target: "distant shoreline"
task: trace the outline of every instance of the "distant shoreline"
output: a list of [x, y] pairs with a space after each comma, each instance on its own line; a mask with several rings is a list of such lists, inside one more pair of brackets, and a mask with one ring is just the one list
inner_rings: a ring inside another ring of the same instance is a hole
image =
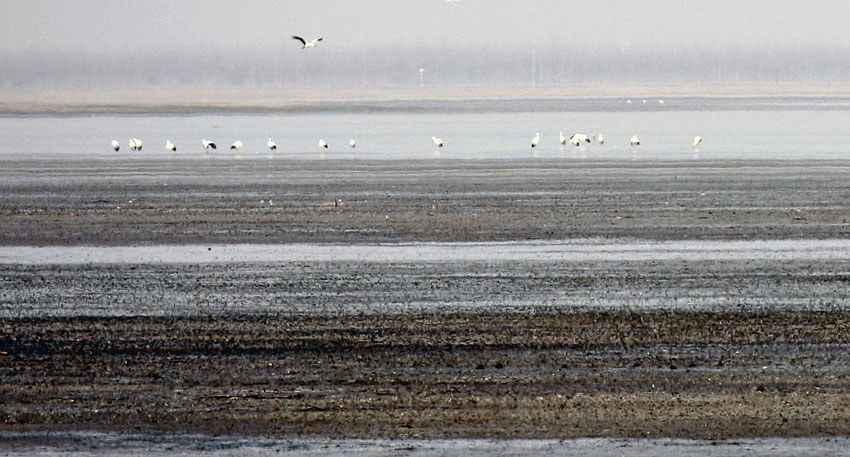
[[[801, 109], [812, 109], [811, 102], [846, 101], [848, 105], [828, 106], [829, 109], [850, 109], [850, 85], [764, 84], [717, 85], [647, 84], [621, 85], [600, 84], [595, 85], [545, 86], [477, 86], [329, 88], [278, 87], [274, 88], [228, 87], [170, 87], [156, 86], [98, 90], [68, 89], [27, 90], [0, 89], [0, 115], [151, 114], [242, 113], [269, 113], [332, 112], [392, 112], [416, 110], [425, 112], [466, 111], [592, 111], [597, 106], [634, 100], [632, 106], [622, 105], [622, 109], [640, 110], [646, 108], [659, 109], [655, 104], [645, 108], [642, 100], [702, 100], [708, 103], [707, 109], [739, 109], [740, 103], [781, 98], [806, 102]], [[669, 105], [662, 108], [677, 109]]]

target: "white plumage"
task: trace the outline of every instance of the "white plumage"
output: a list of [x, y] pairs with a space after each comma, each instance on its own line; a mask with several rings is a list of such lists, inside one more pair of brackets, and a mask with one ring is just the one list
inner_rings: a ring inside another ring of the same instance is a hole
[[230, 149], [233, 150], [241, 150], [243, 146], [243, 144], [239, 139], [232, 144]]
[[167, 140], [165, 144], [165, 149], [173, 152], [176, 151], [176, 146], [172, 141], [168, 140]]
[[299, 36], [292, 36], [292, 39], [296, 40], [302, 43], [302, 49], [315, 48], [318, 43], [318, 42], [323, 40], [323, 38], [322, 37], [318, 37], [308, 42], [303, 38]]
[[130, 139], [129, 144], [131, 150], [136, 151], [141, 151], [143, 146], [143, 144], [141, 140], [135, 137]]
[[595, 136], [595, 139], [598, 144], [604, 144], [604, 140], [605, 142], [603, 135], [600, 133]]
[[276, 150], [277, 148], [277, 146], [275, 142], [272, 138], [268, 138], [267, 141], [267, 147], [271, 150]]
[[532, 139], [531, 143], [531, 147], [534, 148], [537, 146], [540, 140], [540, 135], [538, 131]]
[[561, 145], [565, 145], [567, 141], [567, 139], [563, 133], [563, 131], [560, 131], [559, 134], [559, 141]]
[[328, 145], [326, 141], [322, 139], [321, 138], [318, 142], [318, 146], [321, 148], [328, 149]]
[[433, 136], [432, 137], [432, 142], [435, 146], [439, 147], [443, 147], [443, 142], [440, 138]]
[[574, 133], [570, 138], [570, 143], [577, 147], [581, 145], [581, 143], [590, 143], [590, 139], [589, 138], [586, 134], [578, 133]]
[[204, 148], [206, 153], [211, 148], [215, 150], [216, 149], [216, 145], [213, 141], [207, 140], [205, 137], [201, 142], [201, 143]]
[[696, 147], [702, 142], [702, 138], [699, 136], [695, 136], [692, 146], [693, 147], [695, 148]]
[[119, 151], [120, 147], [120, 145], [118, 141], [114, 139], [111, 142], [111, 146], [116, 152]]
[[356, 147], [356, 143], [355, 139], [351, 138], [349, 142], [349, 145], [351, 148], [355, 148]]
[[640, 145], [640, 141], [638, 137], [635, 135], [634, 134], [630, 141], [630, 145], [632, 146], [636, 146]]

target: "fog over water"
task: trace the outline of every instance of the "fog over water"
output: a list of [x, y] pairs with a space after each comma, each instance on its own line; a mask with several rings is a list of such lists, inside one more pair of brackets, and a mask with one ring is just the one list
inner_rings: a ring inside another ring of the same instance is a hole
[[[415, 0], [401, 3], [384, 0], [295, 2], [256, 1], [249, 4], [225, 0], [185, 3], [158, 1], [6, 1], [0, 5], [0, 88], [87, 88], [198, 85], [337, 87], [496, 84], [546, 85], [643, 82], [684, 83], [787, 82], [844, 83], [850, 80], [850, 36], [844, 28], [850, 20], [850, 5], [816, 1], [693, 2], [551, 1]], [[325, 37], [316, 49], [304, 50], [290, 36]]]

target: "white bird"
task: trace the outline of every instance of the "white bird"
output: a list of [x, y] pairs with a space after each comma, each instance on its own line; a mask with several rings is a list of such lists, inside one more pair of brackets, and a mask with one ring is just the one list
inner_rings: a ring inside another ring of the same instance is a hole
[[539, 132], [537, 133], [536, 133], [531, 142], [531, 147], [534, 148], [537, 146], [540, 140], [540, 136]]
[[633, 136], [630, 141], [630, 145], [632, 146], [636, 146], [640, 145], [640, 141], [636, 135], [633, 135]]
[[322, 139], [321, 138], [318, 142], [318, 146], [321, 148], [328, 149], [328, 145], [326, 141]]
[[237, 150], [241, 150], [243, 146], [243, 144], [239, 139], [232, 144], [230, 149], [232, 150], [236, 149]]
[[432, 143], [436, 146], [441, 148], [442, 146], [443, 148], [443, 142], [440, 138], [433, 136], [432, 137]]
[[116, 152], [119, 151], [120, 147], [120, 145], [118, 141], [113, 139], [111, 142], [111, 146]]
[[695, 136], [692, 146], [692, 148], [696, 148], [702, 141], [702, 138], [699, 136]]
[[576, 146], [580, 146], [582, 142], [590, 143], [590, 139], [589, 138], [586, 134], [578, 133], [574, 133], [570, 138], [570, 143]]
[[351, 148], [355, 148], [356, 147], [356, 143], [355, 139], [351, 138], [349, 142], [349, 145]]
[[172, 141], [168, 140], [167, 140], [165, 144], [165, 149], [173, 152], [176, 151], [176, 146]]
[[202, 139], [201, 143], [205, 150], [205, 152], [208, 152], [209, 148], [216, 149], [216, 144], [213, 142], [205, 138], [203, 139]]
[[598, 144], [604, 144], [604, 140], [605, 142], [603, 135], [600, 133], [595, 136], [595, 139]]
[[561, 145], [565, 145], [567, 140], [564, 134], [563, 135], [563, 131], [560, 131], [559, 136], [559, 141]]
[[267, 141], [267, 147], [271, 150], [276, 150], [277, 148], [277, 146], [275, 142], [272, 138], [268, 138]]
[[143, 145], [142, 141], [135, 137], [130, 139], [129, 143], [131, 150], [136, 151], [141, 151], [143, 146]]
[[322, 37], [318, 37], [308, 42], [303, 38], [299, 36], [292, 36], [292, 39], [296, 40], [302, 43], [302, 49], [312, 48], [316, 47], [316, 46], [318, 42], [323, 40], [323, 38]]

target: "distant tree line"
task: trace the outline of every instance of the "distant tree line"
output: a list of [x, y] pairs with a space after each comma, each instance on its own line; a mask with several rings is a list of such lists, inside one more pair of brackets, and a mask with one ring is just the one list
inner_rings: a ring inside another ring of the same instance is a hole
[[543, 47], [508, 50], [482, 48], [449, 50], [416, 49], [340, 52], [327, 47], [297, 53], [285, 48], [262, 51], [184, 50], [139, 53], [134, 55], [106, 55], [83, 52], [65, 53], [0, 53], [0, 85], [7, 88], [60, 87], [79, 88], [120, 87], [144, 85], [216, 85], [356, 87], [420, 85], [494, 85], [498, 84], [551, 85], [594, 83], [687, 83], [788, 82], [838, 83], [850, 81], [850, 49], [805, 48], [795, 49], [643, 51], [624, 51], [616, 49], [581, 49], [551, 45]]

